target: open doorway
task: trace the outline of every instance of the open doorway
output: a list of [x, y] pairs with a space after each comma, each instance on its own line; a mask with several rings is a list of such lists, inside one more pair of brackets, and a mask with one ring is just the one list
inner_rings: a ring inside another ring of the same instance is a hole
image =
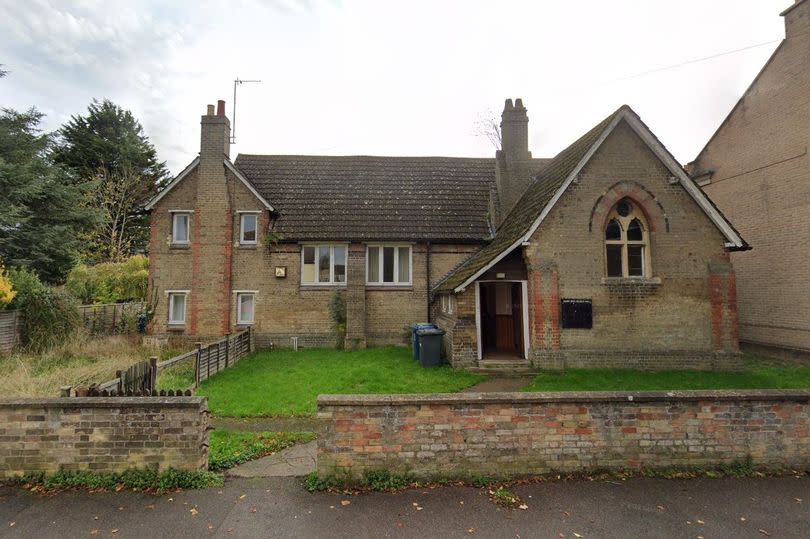
[[525, 335], [524, 282], [511, 281], [509, 282], [479, 282], [479, 301], [481, 352], [483, 359], [502, 358], [509, 358], [514, 359], [525, 358]]

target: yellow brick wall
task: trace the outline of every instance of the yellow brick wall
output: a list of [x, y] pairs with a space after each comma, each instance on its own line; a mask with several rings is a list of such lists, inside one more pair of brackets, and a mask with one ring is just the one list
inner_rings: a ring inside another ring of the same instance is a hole
[[741, 341], [810, 350], [810, 198], [810, 46], [810, 2], [804, 2], [786, 14], [787, 36], [770, 61], [693, 164], [693, 172], [713, 171], [710, 182], [702, 187], [753, 247], [752, 251], [732, 254], [737, 277]]

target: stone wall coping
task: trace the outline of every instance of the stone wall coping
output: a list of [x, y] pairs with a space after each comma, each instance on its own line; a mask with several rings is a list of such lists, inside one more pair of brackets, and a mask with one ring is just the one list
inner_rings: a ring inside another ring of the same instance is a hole
[[148, 397], [81, 397], [59, 398], [26, 398], [0, 399], [0, 408], [57, 408], [61, 409], [74, 408], [137, 408], [150, 407], [173, 408], [187, 408], [204, 406], [207, 410], [207, 397], [199, 396], [168, 397], [162, 396]]
[[398, 405], [452, 404], [519, 404], [542, 403], [578, 403], [587, 404], [605, 402], [739, 401], [810, 401], [810, 390], [707, 390], [661, 391], [621, 391], [549, 392], [515, 392], [412, 394], [369, 395], [325, 394], [317, 396], [317, 406], [375, 406]]

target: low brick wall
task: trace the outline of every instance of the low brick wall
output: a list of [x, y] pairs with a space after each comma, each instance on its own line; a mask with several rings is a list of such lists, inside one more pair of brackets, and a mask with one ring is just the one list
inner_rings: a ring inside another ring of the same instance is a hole
[[710, 466], [750, 457], [756, 465], [810, 467], [810, 390], [771, 391], [754, 391], [483, 393], [419, 395], [321, 395], [318, 399], [318, 415], [323, 427], [318, 442], [317, 470], [323, 474], [348, 472], [358, 476], [363, 470], [384, 468], [401, 473], [409, 472], [419, 477], [515, 476], [560, 471], [584, 471], [596, 469], [659, 468], [678, 466]]
[[118, 472], [133, 468], [196, 470], [208, 468], [208, 410], [206, 397], [90, 397], [84, 398], [24, 399], [0, 400], [0, 478], [9, 478], [28, 472], [42, 471], [51, 473], [61, 470], [89, 470], [97, 472]]

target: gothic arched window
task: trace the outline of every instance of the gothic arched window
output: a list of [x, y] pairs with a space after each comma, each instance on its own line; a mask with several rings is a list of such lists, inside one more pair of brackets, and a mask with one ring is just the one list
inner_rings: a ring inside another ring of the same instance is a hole
[[605, 230], [606, 268], [608, 277], [649, 277], [649, 230], [641, 210], [630, 200], [626, 198], [619, 201], [610, 212]]

